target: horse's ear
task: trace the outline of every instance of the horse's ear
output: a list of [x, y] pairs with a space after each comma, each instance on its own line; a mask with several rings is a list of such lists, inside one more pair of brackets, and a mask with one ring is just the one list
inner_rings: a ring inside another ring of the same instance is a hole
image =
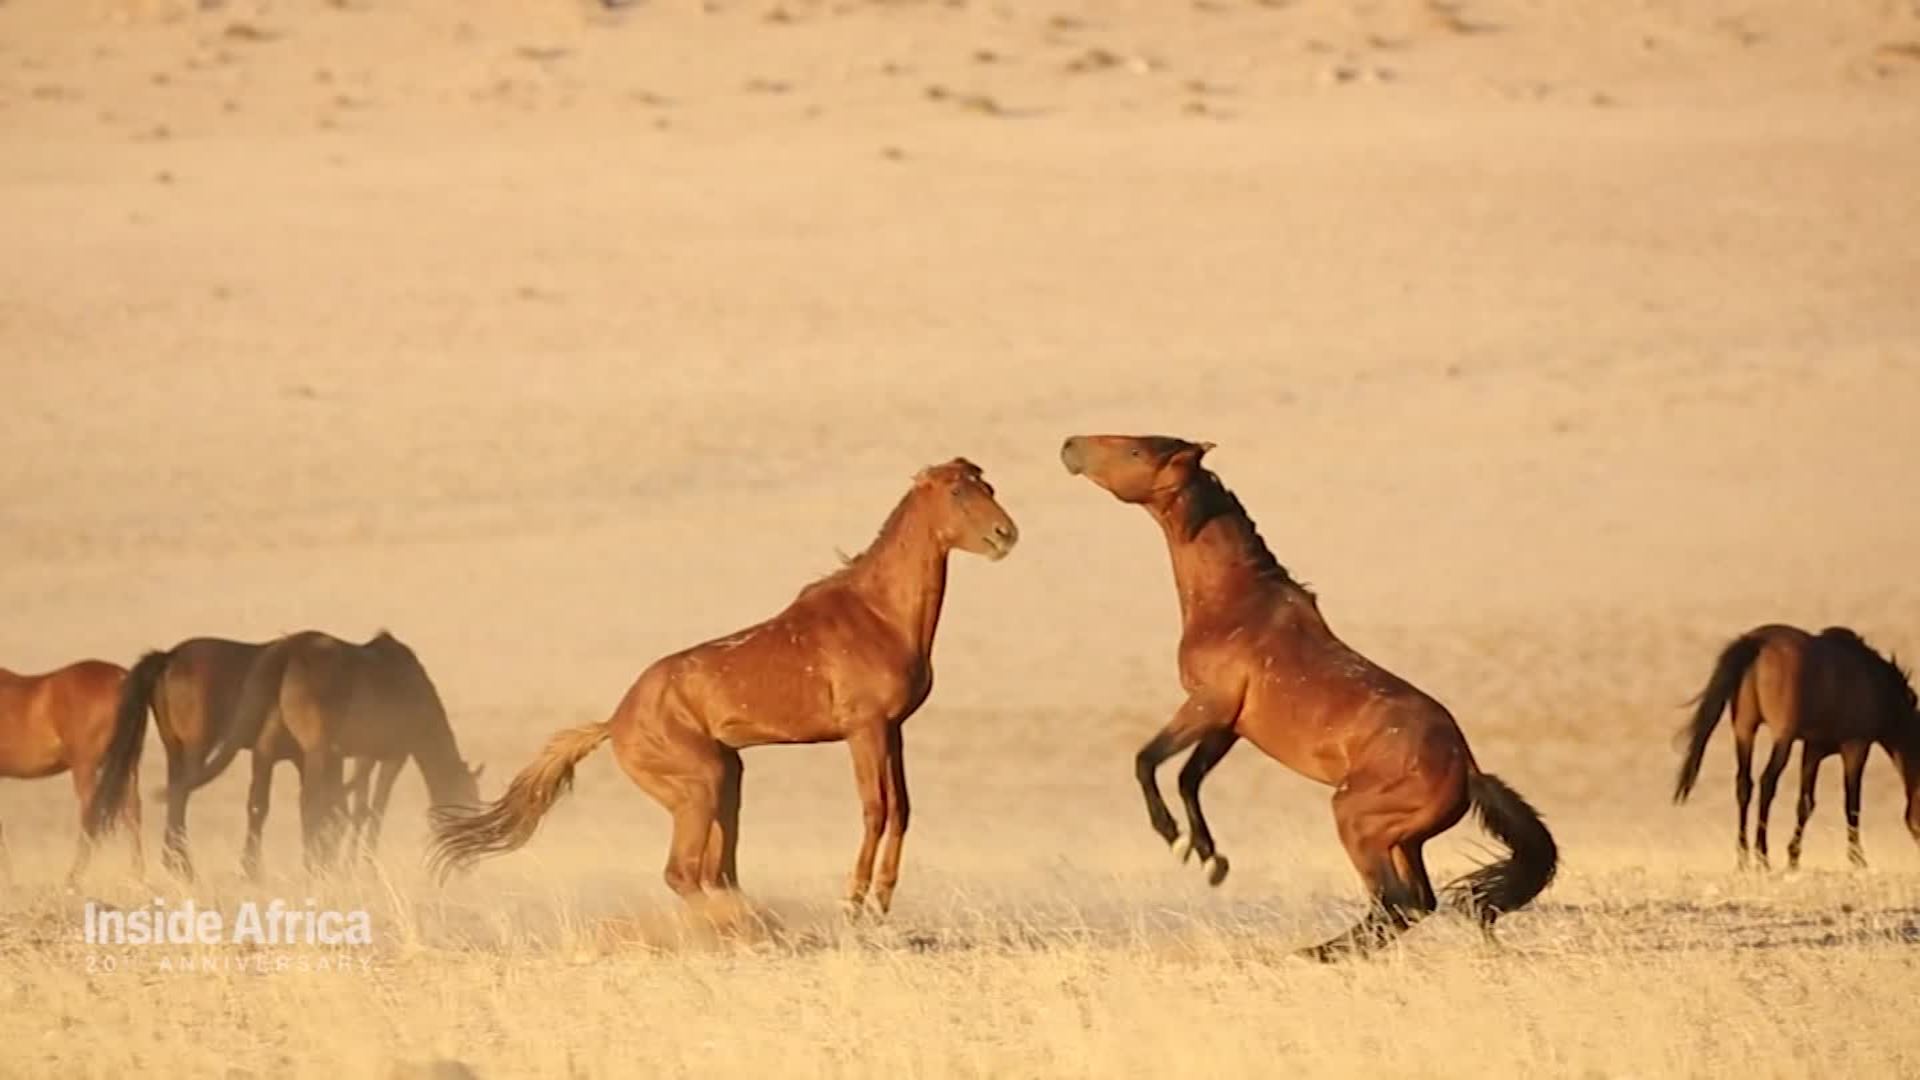
[[1215, 443], [1204, 441], [1189, 443], [1169, 457], [1169, 462], [1179, 462], [1191, 465], [1198, 465], [1207, 452], [1215, 448]]

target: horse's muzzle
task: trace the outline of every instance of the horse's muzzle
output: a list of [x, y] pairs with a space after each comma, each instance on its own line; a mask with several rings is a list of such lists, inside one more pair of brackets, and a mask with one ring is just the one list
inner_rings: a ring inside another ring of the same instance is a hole
[[1080, 442], [1078, 436], [1069, 438], [1063, 443], [1060, 453], [1061, 460], [1069, 474], [1078, 475], [1083, 471], [1084, 465], [1082, 459]]
[[1002, 559], [1011, 552], [1018, 542], [1019, 534], [1017, 526], [1009, 523], [994, 528], [987, 538], [990, 558], [995, 561]]

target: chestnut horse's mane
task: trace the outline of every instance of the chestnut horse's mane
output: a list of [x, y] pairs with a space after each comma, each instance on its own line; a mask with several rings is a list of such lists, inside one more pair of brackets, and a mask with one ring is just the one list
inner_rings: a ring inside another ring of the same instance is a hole
[[1211, 470], [1197, 467], [1185, 490], [1187, 497], [1181, 524], [1186, 539], [1191, 540], [1207, 525], [1217, 518], [1225, 518], [1244, 527], [1249, 565], [1256, 577], [1288, 583], [1307, 591], [1304, 584], [1296, 580], [1271, 552], [1240, 500]]
[[941, 468], [958, 468], [977, 480], [984, 474], [981, 468], [965, 458], [956, 458], [942, 466], [931, 466], [914, 475], [915, 485], [900, 499], [876, 532], [874, 539], [858, 553], [850, 555], [836, 547], [835, 553], [842, 566], [823, 575], [804, 588], [808, 590], [836, 579], [863, 561], [878, 545], [881, 541], [895, 530], [910, 505], [922, 489], [921, 483], [929, 473]]
[[1819, 637], [1853, 651], [1862, 659], [1868, 661], [1882, 679], [1884, 688], [1892, 700], [1903, 703], [1902, 711], [1909, 720], [1915, 718], [1916, 711], [1920, 711], [1920, 699], [1911, 683], [1910, 673], [1898, 663], [1896, 658], [1882, 655], [1864, 640], [1858, 633], [1847, 627], [1833, 626], [1820, 631]]

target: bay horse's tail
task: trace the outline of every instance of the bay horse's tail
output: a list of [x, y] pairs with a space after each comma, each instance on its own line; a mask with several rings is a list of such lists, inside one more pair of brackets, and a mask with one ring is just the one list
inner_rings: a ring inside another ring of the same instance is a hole
[[1687, 750], [1680, 769], [1673, 798], [1675, 803], [1685, 802], [1694, 787], [1708, 742], [1747, 671], [1759, 655], [1764, 642], [1758, 635], [1748, 634], [1733, 641], [1721, 652], [1706, 687], [1690, 704], [1695, 706], [1694, 716], [1680, 734], [1687, 742]]
[[111, 830], [124, 800], [139, 797], [131, 787], [132, 777], [142, 755], [153, 693], [171, 657], [168, 651], [149, 651], [135, 664], [124, 681], [116, 711], [113, 733], [98, 769], [94, 797], [86, 810], [85, 833], [97, 836]]
[[1536, 809], [1498, 777], [1475, 770], [1468, 779], [1468, 795], [1483, 827], [1510, 850], [1510, 857], [1484, 866], [1447, 885], [1444, 891], [1450, 904], [1466, 908], [1488, 929], [1499, 916], [1525, 906], [1550, 884], [1558, 869], [1558, 846]]
[[486, 857], [515, 850], [528, 843], [548, 809], [571, 787], [575, 767], [610, 737], [611, 725], [604, 722], [563, 730], [552, 736], [540, 754], [512, 780], [503, 797], [475, 811], [457, 807], [440, 807], [432, 810], [434, 836], [428, 858], [429, 871], [440, 881]]

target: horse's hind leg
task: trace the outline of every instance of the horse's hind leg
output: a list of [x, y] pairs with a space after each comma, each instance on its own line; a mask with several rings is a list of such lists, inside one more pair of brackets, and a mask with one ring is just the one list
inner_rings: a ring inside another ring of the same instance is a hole
[[744, 774], [744, 765], [739, 752], [723, 746], [720, 754], [722, 768], [717, 800], [716, 814], [703, 860], [702, 885], [710, 889], [738, 890], [739, 886], [737, 859]]
[[1754, 749], [1754, 729], [1736, 723], [1734, 735], [1735, 761], [1736, 766], [1735, 791], [1738, 813], [1738, 866], [1744, 870], [1751, 862], [1748, 835], [1749, 810], [1754, 789], [1752, 761]]
[[192, 789], [191, 778], [188, 774], [188, 760], [184, 746], [169, 743], [167, 747], [168, 772], [167, 783], [167, 820], [163, 840], [162, 862], [167, 871], [185, 881], [191, 882], [195, 875], [188, 849], [186, 819], [187, 801]]
[[1760, 866], [1764, 869], [1769, 865], [1769, 851], [1768, 836], [1771, 805], [1775, 796], [1779, 779], [1790, 759], [1793, 744], [1792, 740], [1783, 738], [1774, 743], [1760, 779], [1758, 816], [1755, 825], [1755, 847]]
[[268, 754], [257, 749], [251, 755], [251, 776], [246, 809], [247, 813], [246, 832], [241, 859], [243, 875], [250, 881], [259, 881], [261, 873], [260, 853], [264, 824], [270, 809], [273, 770], [277, 762]]
[[1796, 828], [1788, 846], [1789, 869], [1797, 869], [1799, 865], [1805, 829], [1814, 809], [1818, 774], [1821, 763], [1831, 750], [1827, 748], [1817, 748], [1809, 743], [1803, 743], [1802, 748], [1799, 794], [1796, 806]]
[[1872, 743], [1866, 742], [1850, 742], [1841, 747], [1843, 770], [1845, 813], [1847, 828], [1849, 860], [1855, 868], [1865, 868], [1867, 864], [1860, 838], [1859, 824], [1863, 774]]
[[719, 810], [719, 791], [723, 771], [719, 744], [700, 733], [683, 732], [649, 737], [643, 741], [623, 742], [615, 735], [616, 760], [632, 781], [672, 815], [672, 837], [663, 877], [668, 887], [690, 906], [700, 901], [705, 857]]
[[[1189, 851], [1200, 859], [1210, 885], [1218, 886], [1226, 877], [1230, 868], [1228, 861], [1218, 853], [1199, 798], [1201, 784], [1210, 771], [1226, 756], [1239, 737], [1232, 728], [1212, 730], [1201, 738], [1179, 774], [1178, 787], [1188, 819], [1190, 843]], [[1176, 852], [1181, 845], [1176, 840]], [[1187, 852], [1179, 852], [1184, 859]]]
[[[87, 822], [96, 787], [97, 770], [92, 762], [84, 762], [71, 769], [74, 788], [79, 806], [80, 830], [73, 862], [70, 867], [66, 880], [68, 889], [76, 888], [90, 862], [95, 839], [88, 827]], [[133, 785], [129, 790], [135, 790], [138, 785]]]
[[1414, 922], [1435, 910], [1436, 896], [1425, 871], [1420, 839], [1412, 827], [1411, 815], [1380, 807], [1380, 793], [1356, 794], [1355, 787], [1342, 787], [1334, 797], [1334, 811], [1341, 840], [1368, 890], [1370, 905], [1366, 916], [1346, 932], [1302, 953], [1323, 963], [1351, 956], [1365, 956], [1394, 940]]

